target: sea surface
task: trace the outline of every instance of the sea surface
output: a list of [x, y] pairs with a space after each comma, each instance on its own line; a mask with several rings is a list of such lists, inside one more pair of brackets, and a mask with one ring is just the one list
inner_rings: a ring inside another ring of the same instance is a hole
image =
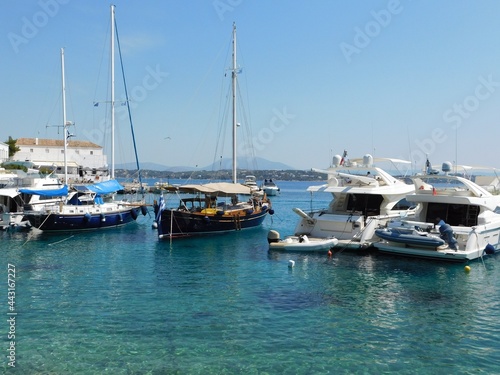
[[[153, 215], [141, 216], [136, 222], [120, 228], [84, 233], [47, 234], [36, 232], [0, 232], [1, 250], [0, 286], [2, 351], [0, 373], [35, 374], [445, 374], [500, 374], [500, 256], [470, 263], [470, 272], [464, 271], [464, 265], [400, 258], [368, 252], [341, 251], [330, 257], [324, 254], [299, 254], [268, 251], [267, 234], [270, 229], [278, 230], [284, 236], [292, 233], [298, 218], [291, 208], [298, 207], [305, 209], [327, 207], [331, 195], [322, 192], [313, 197], [304, 189], [312, 183], [278, 181], [282, 196], [272, 198], [275, 214], [268, 217], [260, 228], [204, 238], [159, 241], [152, 227]], [[295, 267], [289, 268], [289, 260], [295, 260]], [[150, 203], [159, 196], [149, 196]]]

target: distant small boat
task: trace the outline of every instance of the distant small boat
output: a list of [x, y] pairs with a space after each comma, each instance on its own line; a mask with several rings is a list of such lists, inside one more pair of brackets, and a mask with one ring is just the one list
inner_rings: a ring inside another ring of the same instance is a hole
[[247, 175], [244, 180], [243, 185], [249, 187], [251, 191], [252, 194], [257, 195], [262, 195], [264, 194], [262, 190], [259, 187], [256, 181], [256, 177], [252, 175]]
[[280, 239], [280, 235], [276, 230], [271, 230], [268, 234], [269, 250], [291, 251], [304, 252], [317, 252], [322, 251], [326, 252], [337, 245], [338, 241], [336, 238], [315, 238], [304, 235], [294, 236], [289, 236], [283, 239]]
[[274, 196], [279, 195], [280, 191], [280, 188], [274, 183], [272, 179], [265, 179], [264, 183], [261, 186], [261, 188], [267, 196]]

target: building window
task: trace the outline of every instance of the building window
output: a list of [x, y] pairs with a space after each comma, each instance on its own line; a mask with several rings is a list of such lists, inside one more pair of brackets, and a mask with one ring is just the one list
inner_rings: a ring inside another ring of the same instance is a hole
[[64, 150], [61, 150], [61, 153], [64, 153]]
[[80, 154], [79, 150], [75, 150], [76, 155], [77, 154]]
[[44, 152], [49, 153], [49, 149], [48, 148], [44, 150], [46, 151]]
[[33, 149], [30, 149], [30, 153], [33, 153]]
[[93, 155], [93, 151], [91, 149], [90, 154], [91, 155]]

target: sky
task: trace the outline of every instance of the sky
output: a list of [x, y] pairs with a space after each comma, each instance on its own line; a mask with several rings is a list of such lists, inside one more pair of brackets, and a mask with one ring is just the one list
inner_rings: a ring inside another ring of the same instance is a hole
[[[332, 156], [346, 150], [352, 159], [366, 154], [410, 160], [415, 169], [422, 169], [427, 155], [434, 165], [447, 161], [500, 168], [500, 158], [496, 154], [500, 135], [500, 2], [467, 0], [374, 0], [370, 1], [294, 0], [174, 0], [130, 1], [117, 0], [115, 13], [139, 159], [168, 166], [202, 167], [231, 154], [229, 126], [223, 121], [230, 80], [232, 23], [237, 27], [238, 92], [241, 96], [238, 108], [238, 156], [257, 156], [304, 170], [329, 167]], [[63, 136], [57, 125], [62, 124], [61, 65], [60, 50], [64, 47], [67, 119], [76, 125], [69, 130], [77, 139], [98, 143], [109, 155], [109, 75], [110, 3], [94, 0], [5, 0], [0, 2], [1, 57], [0, 82], [0, 140], [34, 137], [55, 139]], [[117, 104], [116, 163], [133, 162], [129, 123], [123, 106]], [[116, 66], [116, 102], [124, 103], [125, 98], [120, 69]]]

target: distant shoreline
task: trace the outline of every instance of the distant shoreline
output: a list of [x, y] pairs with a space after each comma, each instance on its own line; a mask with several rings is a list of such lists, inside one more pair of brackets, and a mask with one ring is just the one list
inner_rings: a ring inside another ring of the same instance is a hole
[[[237, 173], [238, 180], [243, 180], [248, 175], [254, 175], [258, 181], [263, 181], [266, 179], [272, 179], [276, 181], [322, 181], [326, 180], [327, 176], [321, 173], [311, 171], [299, 170], [259, 170], [255, 171], [241, 170]], [[141, 178], [168, 179], [178, 179], [183, 180], [190, 179], [208, 179], [231, 180], [231, 170], [211, 171], [193, 171], [177, 172], [150, 170], [141, 170]], [[137, 170], [116, 169], [115, 174], [116, 178], [137, 178]]]

